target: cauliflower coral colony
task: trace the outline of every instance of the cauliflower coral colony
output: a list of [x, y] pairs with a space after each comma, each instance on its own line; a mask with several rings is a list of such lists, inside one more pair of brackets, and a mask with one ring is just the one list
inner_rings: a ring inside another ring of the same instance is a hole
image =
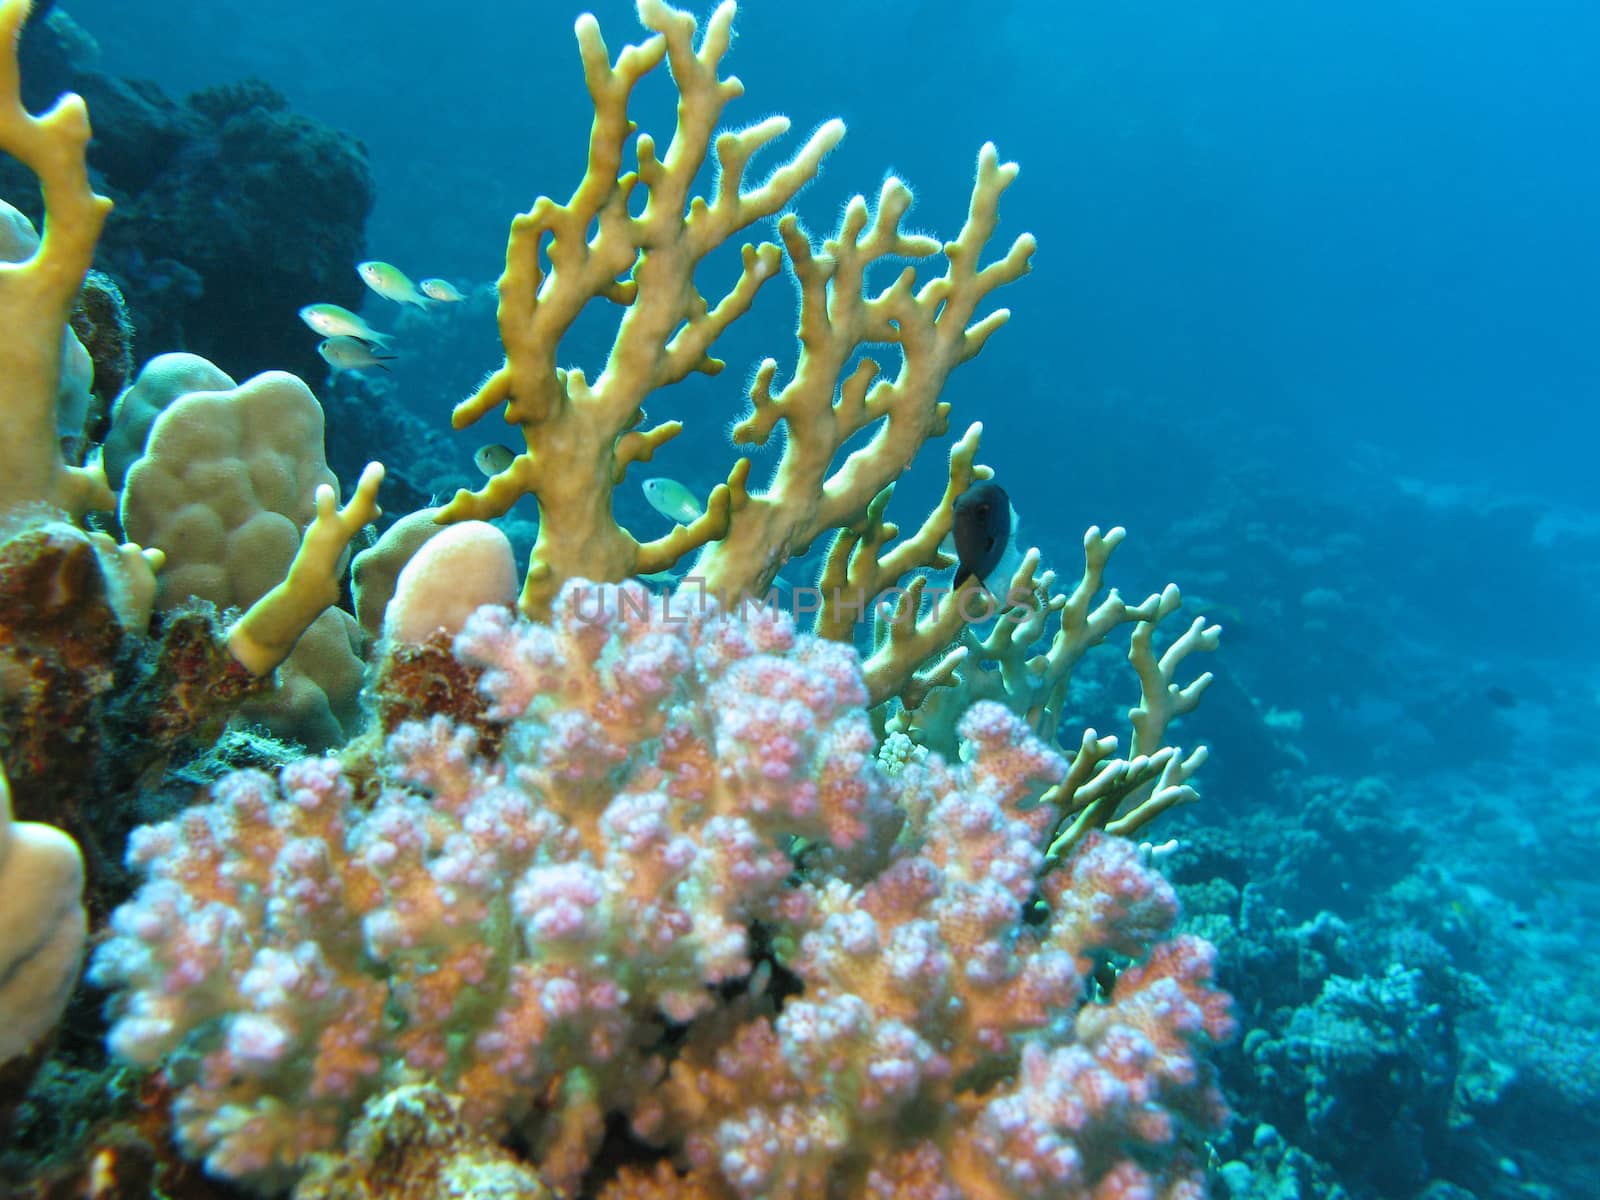
[[[1157, 643], [1157, 627], [1181, 606], [1176, 587], [1129, 604], [1102, 582], [1123, 530], [1088, 530], [1081, 576], [1067, 588], [1029, 551], [1002, 578], [949, 584], [946, 541], [961, 495], [993, 473], [977, 463], [978, 424], [953, 444], [943, 498], [907, 537], [885, 518], [895, 478], [950, 422], [943, 383], [1007, 321], [988, 297], [1028, 271], [1032, 237], [992, 253], [999, 203], [1018, 169], [982, 147], [965, 223], [947, 243], [902, 230], [911, 192], [891, 177], [874, 202], [850, 200], [833, 237], [815, 244], [785, 208], [846, 131], [829, 121], [758, 184], [748, 165], [789, 123], [722, 126], [743, 84], [721, 73], [735, 10], [726, 2], [701, 26], [661, 0], [639, 0], [646, 37], [613, 57], [591, 15], [575, 26], [594, 117], [586, 171], [566, 201], [542, 197], [512, 223], [497, 313], [505, 360], [453, 414], [458, 429], [498, 411], [522, 441], [481, 488], [405, 517], [351, 561], [350, 542], [378, 517], [376, 464], [340, 505], [316, 397], [296, 376], [272, 372], [239, 382], [189, 354], [155, 357], [117, 397], [102, 446], [80, 436], [88, 354], [71, 329], [109, 203], [89, 185], [86, 105], [69, 94], [39, 117], [23, 109], [14, 54], [0, 58], [0, 145], [39, 177], [46, 206], [42, 237], [8, 205], [0, 280], [0, 367], [9, 436], [0, 454], [5, 803], [0, 806], [0, 1060], [12, 1098], [68, 1077], [59, 1052], [88, 1023], [109, 1099], [39, 1167], [90, 1195], [219, 1194], [673, 1197], [1191, 1197], [1205, 1192], [1205, 1140], [1227, 1117], [1205, 1054], [1232, 1030], [1208, 943], [1175, 933], [1175, 892], [1127, 835], [1186, 799], [1205, 754], [1166, 741], [1211, 678], [1179, 675], [1220, 633], [1200, 620]], [[780, 270], [799, 281], [799, 346], [757, 368], [736, 444], [780, 443], [764, 482], [739, 458], [696, 517], [642, 543], [614, 519], [611, 490], [683, 426], [649, 421], [688, 374], [720, 371], [713, 344]], [[1141, 689], [1127, 741], [1059, 726], [1072, 671], [1089, 649], [1120, 633]], [[562, 339], [590, 299], [613, 307], [616, 339], [597, 376], [560, 364]], [[665, 63], [680, 100], [665, 149], [627, 116], [634, 86]], [[778, 242], [747, 243], [725, 294], [702, 294], [696, 266], [775, 218]], [[785, 561], [822, 548], [812, 606], [786, 606], [770, 586]], [[537, 502], [539, 531], [525, 570], [493, 523], [525, 495]], [[5, 43], [14, 46], [29, 4], [2, 0]], [[878, 291], [866, 276], [884, 258], [905, 265]], [[638, 581], [676, 568], [675, 591]]]

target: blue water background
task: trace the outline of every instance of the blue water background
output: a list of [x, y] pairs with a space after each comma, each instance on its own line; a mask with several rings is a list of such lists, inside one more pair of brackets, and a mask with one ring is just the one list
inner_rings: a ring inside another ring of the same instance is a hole
[[[1600, 375], [1594, 286], [1600, 277], [1600, 163], [1587, 140], [1600, 125], [1592, 48], [1600, 38], [1600, 11], [1577, 0], [1305, 3], [867, 3], [744, 6], [732, 66], [753, 85], [738, 117], [784, 111], [801, 131], [838, 114], [852, 131], [803, 207], [825, 226], [842, 197], [873, 188], [887, 165], [918, 187], [918, 219], [944, 232], [961, 209], [969, 159], [989, 139], [1026, 172], [1006, 205], [1007, 225], [1041, 237], [1035, 277], [1006, 298], [1019, 314], [1008, 336], [1012, 371], [1048, 344], [1053, 391], [982, 405], [997, 434], [1053, 419], [1071, 393], [1119, 391], [1151, 403], [1230, 413], [1285, 429], [1315, 464], [1332, 467], [1353, 441], [1390, 447], [1419, 472], [1530, 490], [1577, 503], [1593, 502], [1594, 402]], [[370, 236], [376, 256], [487, 279], [496, 273], [506, 217], [542, 190], [565, 191], [580, 160], [587, 111], [570, 26], [574, 5], [487, 0], [442, 11], [430, 3], [233, 4], [223, 0], [162, 0], [159, 37], [147, 6], [82, 0], [69, 7], [101, 39], [108, 69], [156, 78], [176, 92], [259, 73], [304, 110], [359, 135], [371, 151], [381, 193]], [[594, 5], [615, 51], [637, 31], [630, 4]]]

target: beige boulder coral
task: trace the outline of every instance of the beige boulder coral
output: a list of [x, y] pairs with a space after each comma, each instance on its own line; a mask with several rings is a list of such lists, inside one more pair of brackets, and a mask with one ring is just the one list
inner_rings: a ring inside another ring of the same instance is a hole
[[[266, 372], [228, 390], [192, 392], [170, 402], [153, 421], [142, 455], [128, 467], [119, 512], [128, 538], [167, 553], [156, 603], [164, 611], [198, 598], [224, 609], [248, 609], [287, 579], [304, 532], [317, 514], [317, 490], [338, 485], [324, 458], [324, 418], [320, 403], [301, 380], [285, 372]], [[361, 632], [350, 613], [330, 607], [312, 623], [280, 671], [278, 692], [242, 708], [241, 718], [261, 722], [277, 734], [320, 747], [344, 741], [358, 724]]]
[[86, 920], [82, 900], [84, 874], [81, 855], [75, 842], [64, 832], [46, 824], [13, 821], [9, 781], [0, 768], [0, 1064], [28, 1051], [56, 1025], [77, 978], [86, 936]]

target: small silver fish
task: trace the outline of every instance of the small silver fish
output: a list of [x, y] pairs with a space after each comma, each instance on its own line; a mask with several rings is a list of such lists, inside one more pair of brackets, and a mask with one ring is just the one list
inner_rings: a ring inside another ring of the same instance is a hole
[[703, 515], [704, 509], [687, 487], [672, 479], [663, 477], [654, 477], [643, 481], [642, 488], [647, 502], [660, 514], [677, 523], [687, 525]]
[[475, 465], [487, 476], [492, 477], [499, 474], [508, 468], [517, 456], [514, 451], [500, 444], [491, 443], [480, 447], [473, 456]]
[[324, 339], [318, 346], [318, 352], [325, 361], [336, 370], [356, 370], [373, 367], [389, 370], [387, 363], [396, 357], [391, 354], [379, 354], [366, 342], [358, 338], [341, 335]]
[[447, 280], [440, 278], [428, 278], [421, 281], [420, 286], [421, 292], [426, 296], [434, 300], [447, 303], [461, 302], [466, 296]]
[[391, 264], [379, 261], [368, 261], [358, 264], [357, 271], [369, 288], [379, 296], [400, 303], [408, 303], [424, 308], [428, 307], [430, 302], [403, 272]]
[[375, 331], [357, 314], [337, 304], [319, 303], [305, 306], [299, 310], [299, 316], [311, 329], [328, 337], [352, 337], [386, 348], [392, 336]]

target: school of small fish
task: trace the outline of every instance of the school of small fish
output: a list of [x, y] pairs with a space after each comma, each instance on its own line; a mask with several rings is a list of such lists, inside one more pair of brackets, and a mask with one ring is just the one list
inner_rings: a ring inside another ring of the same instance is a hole
[[[335, 370], [389, 369], [386, 364], [396, 356], [387, 352], [393, 336], [373, 329], [361, 316], [337, 304], [315, 303], [302, 307], [298, 314], [306, 325], [325, 338], [318, 346], [319, 355]], [[435, 277], [427, 278], [416, 284], [399, 268], [387, 262], [372, 260], [357, 264], [357, 273], [371, 291], [385, 299], [426, 309], [436, 304], [451, 304], [463, 301], [468, 297], [448, 280]]]

